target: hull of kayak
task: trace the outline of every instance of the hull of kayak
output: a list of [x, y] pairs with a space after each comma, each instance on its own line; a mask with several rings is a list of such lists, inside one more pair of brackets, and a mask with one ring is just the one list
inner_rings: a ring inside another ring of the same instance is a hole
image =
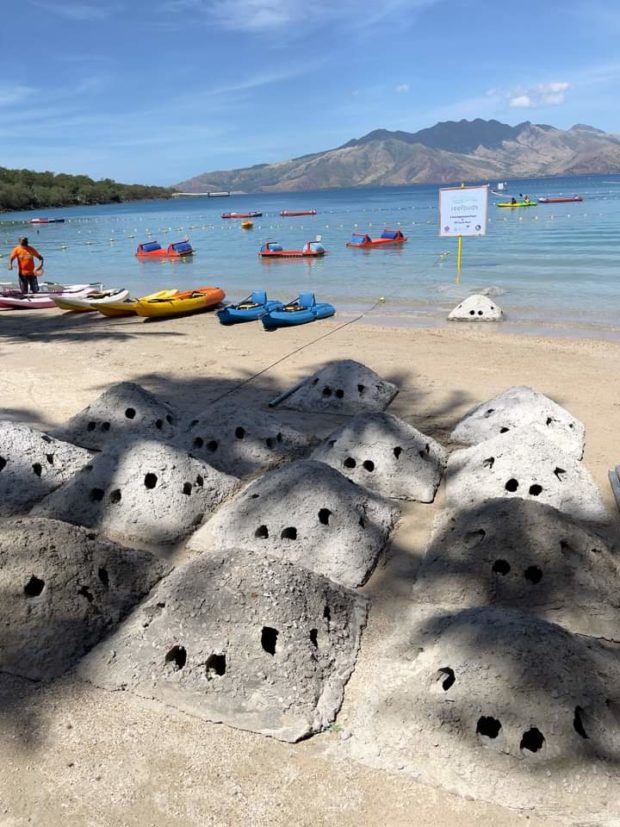
[[305, 308], [289, 310], [274, 311], [265, 315], [261, 319], [263, 325], [266, 330], [273, 330], [282, 327], [290, 327], [309, 323], [321, 319], [327, 318], [334, 315], [336, 311], [333, 305], [326, 303], [317, 304], [310, 308]]
[[249, 218], [260, 217], [263, 215], [262, 212], [255, 212], [248, 212], [244, 213], [236, 212], [222, 213], [221, 216], [222, 219], [245, 219]]
[[30, 220], [30, 224], [41, 224], [60, 223], [64, 223], [66, 219], [62, 218], [50, 218], [52, 219], [44, 218], [35, 218]]
[[270, 300], [264, 304], [251, 306], [237, 305], [232, 305], [216, 312], [221, 325], [231, 325], [244, 322], [255, 321], [263, 317], [267, 313], [282, 309], [284, 306], [282, 302], [275, 300]]
[[510, 208], [529, 207], [536, 206], [538, 202], [536, 201], [530, 201], [528, 202], [518, 202], [514, 203], [506, 202], [500, 202], [496, 204], [497, 207], [506, 208]]
[[136, 299], [127, 298], [123, 300], [117, 300], [94, 304], [93, 308], [104, 316], [117, 318], [137, 315], [136, 308], [138, 301], [147, 301], [155, 299], [164, 299], [173, 297], [178, 292], [175, 288], [169, 290], [165, 290]]
[[54, 297], [53, 300], [56, 306], [63, 310], [73, 312], [92, 312], [97, 310], [97, 306], [105, 305], [107, 303], [115, 303], [122, 302], [129, 297], [129, 292], [126, 288], [108, 291], [98, 292], [94, 291], [85, 295], [72, 297], [62, 296]]
[[295, 211], [287, 210], [283, 210], [279, 212], [281, 217], [291, 217], [308, 216], [317, 215], [317, 210], [305, 210]]
[[539, 204], [571, 203], [582, 202], [584, 197], [578, 196], [573, 197], [543, 197], [538, 199]]
[[151, 298], [137, 300], [135, 310], [138, 315], [149, 318], [163, 318], [190, 314], [207, 310], [216, 306], [225, 298], [225, 293], [221, 288], [207, 287], [189, 291], [180, 292], [169, 298]]

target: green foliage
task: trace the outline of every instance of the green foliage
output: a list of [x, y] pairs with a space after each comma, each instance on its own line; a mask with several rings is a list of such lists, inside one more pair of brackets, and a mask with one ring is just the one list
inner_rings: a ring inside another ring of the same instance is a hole
[[120, 184], [108, 178], [96, 181], [84, 175], [55, 174], [51, 172], [36, 172], [29, 170], [13, 170], [0, 167], [0, 211], [7, 211], [108, 203], [117, 203], [128, 201], [169, 198], [174, 190], [170, 188], [132, 184]]

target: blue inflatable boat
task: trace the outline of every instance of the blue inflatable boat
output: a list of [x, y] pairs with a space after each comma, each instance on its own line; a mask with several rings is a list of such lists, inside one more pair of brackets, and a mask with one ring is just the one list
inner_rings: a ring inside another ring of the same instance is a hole
[[282, 302], [277, 300], [268, 300], [267, 295], [265, 291], [254, 291], [248, 297], [238, 304], [232, 304], [216, 312], [221, 324], [227, 325], [258, 320], [268, 312], [282, 309], [284, 306]]
[[284, 305], [281, 309], [269, 312], [260, 318], [266, 330], [273, 330], [278, 328], [304, 324], [335, 315], [335, 307], [327, 303], [316, 303], [314, 293], [302, 293], [294, 300]]

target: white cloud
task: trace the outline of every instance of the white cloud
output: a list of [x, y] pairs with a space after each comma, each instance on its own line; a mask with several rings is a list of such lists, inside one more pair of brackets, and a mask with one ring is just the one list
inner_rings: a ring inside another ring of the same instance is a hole
[[395, 87], [395, 91], [398, 93], [408, 93], [410, 90], [410, 85], [406, 83], [401, 83], [403, 84], [399, 84]]
[[34, 88], [26, 86], [6, 86], [4, 87], [0, 87], [0, 106], [8, 106], [17, 103], [22, 103], [25, 98], [33, 95], [36, 91]]
[[555, 106], [565, 104], [566, 97], [566, 93], [572, 85], [564, 81], [552, 81], [554, 82], [543, 83], [527, 89], [522, 89], [509, 93], [509, 105], [514, 108], [538, 108], [546, 106]]
[[531, 108], [533, 105], [531, 98], [527, 95], [520, 95], [515, 97], [510, 100], [510, 106], [516, 108]]
[[89, 2], [85, 0], [30, 0], [31, 4], [42, 10], [72, 21], [96, 21], [106, 19], [120, 12], [123, 8], [123, 4], [110, 2]]

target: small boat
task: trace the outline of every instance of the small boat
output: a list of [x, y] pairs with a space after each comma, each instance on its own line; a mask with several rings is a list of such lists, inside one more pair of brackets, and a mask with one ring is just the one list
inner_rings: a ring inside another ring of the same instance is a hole
[[61, 223], [65, 223], [65, 218], [34, 218], [30, 219], [30, 223], [38, 225], [39, 224]]
[[151, 318], [162, 318], [199, 312], [207, 310], [216, 306], [222, 302], [225, 297], [224, 291], [218, 287], [203, 287], [192, 290], [179, 292], [169, 297], [147, 297], [136, 302], [135, 311], [138, 315]]
[[254, 211], [250, 212], [234, 212], [222, 213], [221, 216], [222, 219], [242, 219], [249, 218], [260, 217], [264, 214], [261, 212]]
[[577, 195], [570, 197], [541, 197], [537, 199], [539, 204], [548, 204], [565, 203], [582, 202], [584, 197]]
[[310, 210], [301, 210], [297, 211], [287, 210], [281, 210], [279, 214], [282, 217], [289, 217], [308, 216], [317, 215], [317, 210], [312, 209]]
[[324, 303], [317, 303], [313, 293], [302, 293], [297, 298], [283, 306], [282, 309], [269, 312], [261, 317], [262, 324], [266, 330], [272, 330], [282, 327], [286, 327], [304, 324], [332, 316], [337, 312], [332, 304]]
[[53, 301], [56, 306], [62, 310], [73, 312], [92, 312], [96, 310], [98, 305], [104, 305], [107, 303], [115, 303], [122, 302], [129, 297], [129, 291], [126, 289], [108, 289], [110, 290], [94, 291], [85, 293], [85, 294], [74, 296], [61, 295], [53, 297]]
[[267, 295], [265, 291], [254, 291], [248, 297], [238, 304], [232, 304], [216, 312], [221, 324], [228, 325], [250, 321], [256, 321], [269, 312], [282, 309], [284, 306], [282, 302], [277, 300], [268, 300]]
[[497, 207], [510, 208], [527, 207], [536, 206], [538, 202], [534, 200], [523, 201], [507, 202], [497, 202], [496, 205]]
[[15, 295], [11, 295], [14, 291], [7, 291], [8, 294], [0, 295], [0, 308], [11, 309], [47, 309], [56, 307], [54, 298], [61, 296], [72, 297], [85, 295], [97, 289], [101, 289], [101, 284], [98, 283], [94, 284], [88, 284], [70, 285], [55, 291], [41, 289], [38, 293], [34, 293], [25, 294], [20, 292]]
[[168, 289], [136, 299], [128, 297], [122, 300], [110, 301], [103, 303], [99, 303], [92, 305], [94, 309], [104, 316], [117, 318], [137, 315], [136, 310], [136, 306], [139, 300], [145, 302], [154, 299], [165, 299], [170, 298], [178, 293], [178, 289]]
[[367, 234], [355, 233], [352, 236], [351, 241], [347, 242], [347, 247], [365, 248], [399, 244], [406, 243], [407, 239], [400, 230], [396, 230], [384, 229], [380, 237], [373, 239]]
[[245, 220], [241, 222], [240, 227], [243, 229], [252, 229], [254, 225], [252, 221], [250, 220]]
[[170, 244], [167, 248], [162, 248], [160, 244], [156, 241], [139, 244], [135, 255], [140, 258], [175, 258], [193, 255], [194, 251], [188, 240], [182, 241]]
[[326, 250], [320, 242], [314, 241], [307, 241], [301, 250], [285, 250], [279, 242], [271, 241], [264, 243], [257, 254], [263, 258], [283, 258], [320, 257], [326, 254]]

